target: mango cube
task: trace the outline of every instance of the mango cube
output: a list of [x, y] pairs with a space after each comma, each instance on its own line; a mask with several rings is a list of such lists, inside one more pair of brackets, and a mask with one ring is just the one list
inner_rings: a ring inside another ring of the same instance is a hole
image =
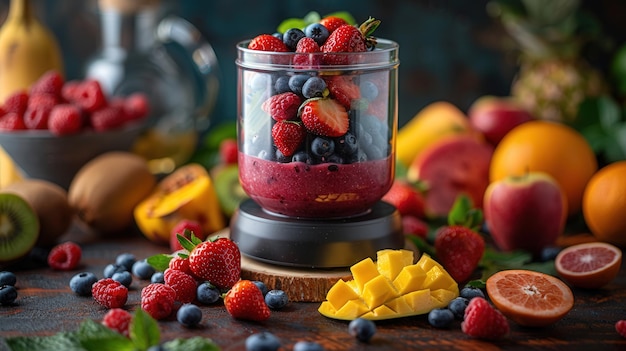
[[327, 301], [336, 309], [340, 308], [348, 302], [346, 301], [357, 299], [360, 297], [344, 280], [340, 279], [330, 288], [327, 294]]
[[350, 300], [339, 309], [336, 311], [336, 315], [340, 316], [346, 319], [353, 319], [357, 318], [370, 311], [363, 301], [359, 299], [355, 300]]
[[453, 278], [443, 269], [437, 266], [433, 266], [426, 274], [426, 278], [424, 281], [423, 287], [433, 290], [440, 289], [445, 289], [449, 288], [453, 285], [457, 285]]
[[431, 301], [430, 289], [421, 289], [423, 290], [414, 291], [404, 295], [403, 296], [408, 305], [410, 306], [413, 311], [419, 311], [420, 313], [424, 313], [430, 311]]
[[377, 268], [380, 273], [381, 274], [390, 280], [393, 281], [404, 267], [413, 264], [413, 252], [409, 250], [399, 250], [385, 249], [377, 252]]
[[405, 266], [398, 275], [393, 282], [393, 284], [396, 288], [400, 294], [405, 294], [409, 292], [419, 290], [423, 288], [424, 279], [425, 281], [427, 275], [425, 271], [420, 267], [416, 265], [411, 265], [409, 266]]
[[364, 284], [371, 280], [379, 275], [376, 264], [368, 257], [358, 262], [349, 268], [352, 272], [353, 278], [356, 283], [358, 293], [362, 293]]
[[398, 294], [396, 290], [388, 279], [382, 275], [378, 275], [378, 276], [366, 283], [363, 288], [362, 296], [361, 296], [363, 300], [370, 309], [373, 309], [384, 304], [385, 302], [398, 296]]
[[400, 315], [408, 314], [412, 314], [413, 313], [413, 309], [412, 308], [407, 302], [404, 296], [400, 296], [386, 303], [386, 305]]
[[430, 257], [427, 253], [423, 253], [422, 254], [416, 265], [420, 266], [425, 272], [429, 271], [431, 268], [436, 266], [443, 270], [444, 270], [443, 266]]

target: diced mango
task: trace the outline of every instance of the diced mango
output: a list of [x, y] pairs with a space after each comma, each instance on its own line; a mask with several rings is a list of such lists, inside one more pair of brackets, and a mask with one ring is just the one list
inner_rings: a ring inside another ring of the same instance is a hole
[[368, 257], [358, 262], [349, 268], [352, 272], [353, 278], [357, 285], [357, 292], [360, 293], [363, 291], [363, 287], [366, 283], [374, 278], [379, 275], [376, 264]]
[[404, 295], [403, 296], [405, 300], [412, 310], [418, 314], [424, 313], [425, 310], [430, 311], [431, 301], [430, 289], [424, 289], [422, 290], [414, 291]]
[[447, 306], [450, 301], [459, 296], [458, 291], [452, 291], [445, 289], [438, 289], [436, 290], [431, 290], [430, 292], [431, 296], [437, 300], [441, 304], [441, 308]]
[[318, 309], [318, 310], [322, 315], [332, 317], [336, 315], [337, 311], [330, 303], [329, 301], [323, 301]]
[[423, 288], [428, 288], [432, 290], [449, 288], [451, 286], [456, 283], [452, 277], [443, 269], [437, 266], [433, 266], [431, 269], [426, 272], [426, 277], [424, 281]]
[[416, 265], [410, 265], [404, 267], [398, 275], [393, 282], [393, 284], [396, 288], [400, 294], [405, 294], [409, 292], [419, 290], [423, 288], [423, 283], [426, 277], [426, 272], [420, 267]]
[[379, 318], [384, 317], [389, 317], [394, 315], [395, 313], [395, 311], [391, 309], [387, 306], [385, 305], [381, 305], [372, 311], [375, 316]]
[[340, 279], [330, 288], [327, 294], [327, 301], [336, 309], [340, 309], [347, 301], [357, 299], [360, 297], [344, 280]]
[[432, 267], [437, 266], [441, 269], [444, 270], [443, 266], [430, 257], [427, 253], [423, 253], [422, 254], [416, 265], [420, 266], [425, 272], [429, 271]]
[[386, 303], [387, 306], [393, 310], [398, 314], [410, 314], [414, 312], [407, 302], [404, 296], [400, 296]]
[[413, 251], [401, 249], [401, 250], [384, 249], [377, 252], [377, 268], [380, 274], [393, 281], [404, 267], [413, 264]]
[[359, 299], [355, 300], [349, 300], [346, 304], [336, 311], [335, 315], [336, 315], [343, 319], [354, 319], [359, 317], [368, 312], [369, 310], [363, 301]]
[[398, 296], [398, 293], [389, 280], [385, 277], [379, 274], [378, 276], [366, 283], [363, 288], [362, 298], [368, 307], [373, 310], [377, 307], [382, 305], [386, 302]]

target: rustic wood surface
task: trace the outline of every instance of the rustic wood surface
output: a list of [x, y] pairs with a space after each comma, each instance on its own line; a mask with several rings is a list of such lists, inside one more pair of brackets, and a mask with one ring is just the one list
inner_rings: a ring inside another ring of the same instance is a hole
[[[587, 350], [595, 346], [601, 346], [604, 350], [626, 350], [626, 340], [615, 331], [614, 325], [617, 320], [626, 319], [626, 265], [623, 264], [618, 278], [605, 288], [591, 291], [573, 289], [575, 296], [575, 306], [565, 318], [552, 326], [544, 328], [522, 328], [511, 322], [512, 333], [503, 341], [489, 342], [471, 339], [462, 333], [458, 321], [449, 329], [442, 330], [431, 327], [425, 315], [377, 322], [378, 331], [369, 344], [359, 343], [347, 333], [347, 322], [325, 318], [317, 312], [318, 303], [292, 302], [284, 310], [272, 312], [270, 319], [262, 323], [234, 320], [227, 313], [223, 305], [203, 306], [203, 320], [199, 328], [187, 329], [173, 319], [159, 322], [163, 342], [180, 337], [201, 336], [211, 338], [224, 350], [245, 350], [245, 338], [254, 333], [264, 331], [272, 332], [282, 340], [283, 350], [291, 350], [298, 340], [318, 341], [328, 350], [430, 350], [527, 350], [532, 349], [555, 350]], [[91, 298], [75, 296], [69, 288], [69, 280], [75, 274], [82, 271], [91, 271], [101, 278], [104, 267], [120, 253], [129, 252], [140, 258], [168, 252], [167, 248], [155, 245], [137, 234], [124, 238], [112, 238], [106, 239], [79, 237], [83, 250], [82, 266], [77, 270], [69, 272], [54, 271], [44, 266], [24, 264], [12, 268], [17, 274], [18, 299], [15, 306], [0, 306], [0, 351], [9, 350], [4, 338], [15, 336], [50, 335], [60, 331], [75, 330], [84, 319], [100, 320], [106, 311]], [[126, 307], [131, 311], [139, 307], [139, 290], [149, 282], [133, 280]]]

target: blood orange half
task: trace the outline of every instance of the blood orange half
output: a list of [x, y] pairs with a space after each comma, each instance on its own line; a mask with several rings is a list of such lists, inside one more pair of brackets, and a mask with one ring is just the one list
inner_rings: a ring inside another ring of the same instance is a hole
[[618, 274], [621, 266], [622, 254], [621, 250], [617, 247], [607, 243], [601, 242], [589, 242], [571, 246], [564, 249], [558, 254], [555, 260], [555, 267], [560, 276], [567, 282], [576, 287], [593, 289], [602, 287], [612, 281]]
[[522, 326], [537, 327], [553, 324], [563, 318], [573, 307], [574, 299], [572, 292], [568, 286], [559, 279], [550, 275], [530, 270], [503, 270], [489, 277], [486, 283], [486, 289], [489, 297], [494, 305], [507, 317]]

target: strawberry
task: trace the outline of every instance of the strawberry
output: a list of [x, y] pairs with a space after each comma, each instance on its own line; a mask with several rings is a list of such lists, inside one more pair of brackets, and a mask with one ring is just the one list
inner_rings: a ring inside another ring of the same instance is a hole
[[269, 308], [265, 302], [264, 297], [258, 286], [249, 280], [240, 280], [227, 292], [224, 298], [224, 304], [228, 312], [233, 318], [257, 321], [264, 321], [268, 319], [271, 313]]
[[30, 88], [30, 95], [39, 94], [49, 94], [56, 97], [60, 97], [63, 86], [65, 82], [63, 77], [57, 70], [51, 70], [44, 73]]
[[[191, 248], [189, 256], [189, 265], [193, 274], [200, 279], [207, 280], [220, 289], [229, 289], [240, 279], [241, 273], [241, 255], [238, 247], [232, 240], [225, 238], [216, 238], [218, 239], [204, 241]], [[180, 243], [183, 247], [189, 250], [188, 240]]]
[[393, 182], [391, 187], [381, 200], [383, 200], [393, 205], [397, 209], [401, 216], [411, 215], [417, 218], [425, 218], [425, 204], [423, 195], [417, 187], [401, 179], [395, 179]]
[[[363, 52], [375, 45], [375, 40], [370, 36], [380, 23], [381, 21], [371, 18], [358, 27], [346, 24], [340, 26], [330, 33], [328, 38], [321, 48], [321, 51], [325, 53], [342, 53]], [[329, 54], [324, 56], [323, 60], [325, 64], [334, 65], [343, 65], [351, 63], [348, 55], [335, 55]]]
[[306, 131], [303, 125], [299, 122], [283, 120], [276, 122], [272, 128], [272, 136], [277, 149], [285, 156], [292, 156], [302, 143], [306, 136]]
[[277, 121], [294, 119], [297, 115], [298, 109], [301, 103], [300, 97], [296, 94], [292, 92], [284, 92], [286, 93], [277, 94], [272, 96], [263, 102], [261, 108], [273, 118]]
[[319, 23], [326, 27], [330, 33], [331, 33], [341, 26], [344, 25], [348, 24], [344, 19], [339, 17], [333, 16], [329, 16], [322, 18]]
[[300, 69], [313, 68], [319, 66], [321, 63], [321, 55], [310, 55], [308, 54], [316, 53], [320, 52], [320, 48], [317, 42], [312, 38], [308, 37], [304, 37], [298, 41], [295, 51], [298, 54], [294, 55], [293, 61], [295, 68]]
[[51, 111], [48, 120], [48, 128], [53, 134], [60, 135], [65, 135], [77, 133], [81, 130], [83, 122], [79, 108], [70, 104], [58, 104]]
[[461, 324], [462, 331], [467, 335], [474, 338], [493, 340], [502, 338], [508, 334], [510, 330], [508, 320], [486, 300], [481, 297], [473, 297], [465, 309], [463, 321]]
[[352, 78], [348, 76], [331, 76], [326, 78], [325, 78], [328, 88], [332, 97], [342, 104], [347, 109], [356, 108], [361, 98], [361, 95], [359, 86], [353, 82]]
[[484, 252], [485, 243], [483, 238], [476, 232], [462, 225], [450, 225], [441, 227], [437, 233], [434, 242], [436, 254], [438, 260], [455, 280], [460, 283], [468, 280], [476, 269], [481, 258]]
[[0, 130], [5, 131], [9, 131], [22, 130], [27, 129], [23, 119], [21, 116], [14, 112], [10, 112], [0, 116]]
[[401, 216], [402, 227], [405, 234], [410, 235], [414, 235], [426, 239], [428, 232], [428, 227], [427, 223], [423, 220], [414, 216], [410, 215]]
[[283, 41], [269, 34], [262, 34], [257, 36], [250, 41], [248, 45], [248, 49], [255, 50], [263, 51], [280, 52], [286, 52], [290, 50], [287, 47], [283, 42]]
[[220, 162], [224, 164], [238, 164], [238, 146], [236, 138], [227, 138], [222, 140], [219, 144], [218, 153]]
[[615, 327], [616, 331], [624, 338], [626, 338], [626, 320], [620, 320], [616, 322]]
[[324, 98], [313, 98], [304, 102], [300, 108], [300, 117], [306, 129], [315, 134], [324, 136], [337, 137], [344, 135], [347, 131], [349, 127], [349, 117], [345, 108], [334, 99]]

